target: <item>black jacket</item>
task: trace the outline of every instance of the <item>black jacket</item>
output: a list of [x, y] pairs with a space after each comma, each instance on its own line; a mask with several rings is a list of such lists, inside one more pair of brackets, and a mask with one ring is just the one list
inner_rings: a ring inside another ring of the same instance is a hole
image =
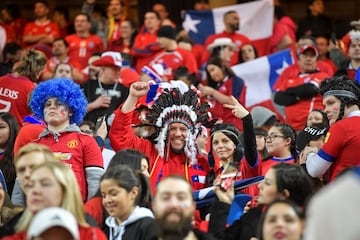
[[211, 233], [218, 239], [234, 240], [243, 239], [249, 239], [252, 237], [257, 237], [258, 230], [258, 226], [262, 212], [262, 206], [257, 207], [251, 209], [237, 220], [232, 223], [232, 225], [226, 228], [227, 221], [227, 217], [230, 210], [231, 205], [222, 202], [216, 201], [213, 206], [210, 217], [209, 228], [209, 233]]

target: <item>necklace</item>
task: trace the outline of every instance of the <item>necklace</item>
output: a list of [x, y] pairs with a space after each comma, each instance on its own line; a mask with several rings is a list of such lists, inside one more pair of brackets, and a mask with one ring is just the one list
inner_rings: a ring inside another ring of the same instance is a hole
[[108, 96], [112, 97], [114, 96], [120, 98], [121, 94], [120, 92], [116, 90], [118, 85], [118, 83], [116, 82], [113, 87], [112, 89], [104, 89], [102, 84], [100, 80], [98, 78], [98, 84], [99, 88], [96, 90], [96, 94], [99, 94]]

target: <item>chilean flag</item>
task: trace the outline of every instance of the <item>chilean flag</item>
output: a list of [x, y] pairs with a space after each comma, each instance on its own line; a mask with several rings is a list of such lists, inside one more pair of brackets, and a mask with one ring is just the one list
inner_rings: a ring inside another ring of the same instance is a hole
[[240, 28], [238, 32], [248, 37], [258, 49], [260, 56], [266, 54], [267, 52], [266, 40], [272, 35], [273, 27], [273, 17], [274, 11], [273, 0], [260, 0], [256, 1], [240, 4], [217, 8], [210, 10], [201, 11], [189, 10], [185, 12], [183, 24], [183, 28], [188, 32], [190, 37], [198, 44], [203, 44], [209, 35], [222, 32], [224, 31], [223, 17], [224, 13], [233, 10], [237, 11], [240, 17]]
[[237, 76], [243, 79], [247, 88], [246, 93], [245, 99], [246, 107], [250, 108], [257, 105], [261, 105], [272, 109], [271, 104], [272, 87], [283, 70], [294, 63], [294, 60], [291, 53], [291, 49], [287, 49], [282, 51], [266, 56], [261, 57], [254, 60], [233, 66], [232, 69]]

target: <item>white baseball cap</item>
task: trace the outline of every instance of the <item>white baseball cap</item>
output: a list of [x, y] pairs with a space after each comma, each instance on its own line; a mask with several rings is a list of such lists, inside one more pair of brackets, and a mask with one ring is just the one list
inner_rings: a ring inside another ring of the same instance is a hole
[[61, 227], [67, 230], [72, 236], [74, 240], [79, 240], [79, 235], [78, 224], [74, 216], [68, 211], [62, 208], [58, 207], [49, 207], [42, 210], [35, 215], [32, 220], [28, 230], [27, 234], [29, 238], [38, 237], [47, 230], [53, 227]]

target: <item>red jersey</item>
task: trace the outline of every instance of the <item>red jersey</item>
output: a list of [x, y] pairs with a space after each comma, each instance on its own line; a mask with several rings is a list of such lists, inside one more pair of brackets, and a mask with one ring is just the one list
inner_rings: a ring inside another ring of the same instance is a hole
[[[207, 49], [208, 45], [212, 43], [213, 43], [216, 38], [222, 38], [227, 37], [225, 38], [230, 38], [235, 45], [236, 45], [238, 50], [235, 52], [234, 53], [230, 61], [230, 66], [235, 65], [239, 63], [238, 58], [238, 51], [245, 43], [249, 43], [251, 42], [249, 38], [246, 36], [236, 32], [234, 33], [230, 33], [223, 31], [224, 32], [212, 35], [211, 35], [207, 38], [204, 45], [205, 45], [206, 49]], [[206, 62], [210, 56], [210, 54], [207, 50], [205, 54], [205, 52], [204, 51], [203, 58], [203, 63], [207, 63]]]
[[88, 65], [88, 59], [95, 53], [101, 53], [105, 51], [104, 45], [102, 40], [99, 36], [95, 35], [91, 35], [85, 38], [80, 38], [77, 34], [74, 34], [70, 35], [65, 38], [66, 40], [69, 44], [69, 52], [68, 54], [70, 58], [76, 60], [80, 65], [82, 70], [83, 69]]
[[143, 28], [143, 30], [139, 32], [134, 41], [133, 47], [131, 53], [134, 57], [136, 62], [135, 69], [136, 67], [137, 72], [141, 72], [141, 68], [144, 66], [149, 64], [149, 63], [160, 50], [159, 46], [157, 42], [157, 32], [151, 33], [146, 30], [146, 28]]
[[[234, 96], [245, 107], [245, 101], [246, 87], [243, 80], [235, 76], [224, 80], [217, 90], [221, 93], [228, 96]], [[232, 114], [232, 109], [226, 108], [220, 103], [214, 99], [210, 99], [208, 102], [211, 106], [209, 110], [213, 118], [218, 118], [223, 120], [223, 122], [230, 123], [235, 126], [242, 132], [242, 121], [240, 120]]]
[[293, 156], [290, 157], [285, 159], [282, 159], [273, 157], [269, 159], [262, 162], [262, 174], [263, 176], [266, 175], [266, 174], [270, 168], [278, 164], [283, 163], [288, 163], [290, 164], [295, 163], [295, 160]]
[[[278, 78], [273, 86], [273, 90], [277, 90], [282, 83], [288, 81], [288, 79], [298, 76], [301, 72], [299, 65], [296, 62], [285, 69]], [[323, 72], [327, 74], [327, 76], [333, 76], [334, 72], [332, 68], [329, 64], [322, 60], [318, 60], [316, 69], [317, 68], [320, 72]]]
[[337, 175], [343, 170], [347, 168], [356, 166], [360, 166], [360, 159], [357, 157], [360, 156], [360, 130], [355, 126], [359, 126], [360, 122], [360, 112], [356, 111], [356, 116], [348, 117], [341, 120], [333, 124], [330, 128], [326, 136], [324, 146], [319, 150], [318, 155], [327, 161], [333, 163], [329, 170], [330, 180], [334, 180]]
[[190, 165], [188, 160], [184, 153], [177, 154], [170, 152], [168, 160], [164, 160], [159, 156], [158, 152], [153, 143], [145, 139], [139, 138], [135, 135], [131, 126], [133, 118], [133, 112], [123, 113], [119, 108], [115, 113], [115, 117], [109, 133], [110, 142], [113, 148], [116, 152], [126, 148], [133, 148], [142, 152], [149, 157], [150, 181], [153, 194], [156, 190], [156, 186], [161, 179], [171, 174], [175, 174], [185, 177], [192, 185], [194, 190], [198, 190], [207, 186], [206, 181], [206, 177], [209, 170], [207, 159], [198, 155], [197, 158], [197, 164]]
[[35, 84], [30, 80], [26, 77], [22, 76], [16, 76], [11, 74], [7, 74], [7, 75], [0, 77], [0, 112], [9, 112], [15, 117], [18, 122], [20, 127], [23, 121], [24, 117], [30, 114], [27, 103], [28, 101], [28, 97], [31, 91], [35, 88]]
[[73, 171], [77, 179], [83, 201], [87, 201], [88, 189], [87, 177], [86, 175], [85, 168], [90, 167], [94, 167], [103, 168], [103, 161], [101, 151], [94, 138], [90, 136], [75, 131], [73, 132], [61, 132], [60, 135], [56, 136], [49, 132], [41, 135], [35, 142], [48, 146], [54, 153], [56, 158], [60, 160], [64, 163], [68, 165]]
[[[56, 23], [49, 21], [47, 21], [43, 23], [39, 23], [38, 21], [33, 21], [35, 22], [30, 22], [25, 25], [24, 32], [23, 36], [30, 35], [34, 36], [41, 35], [48, 35], [53, 37], [53, 39], [60, 37], [60, 31], [58, 26]], [[29, 45], [36, 44], [35, 42], [33, 43], [26, 43]]]
[[[304, 128], [307, 117], [310, 112], [314, 109], [323, 109], [322, 98], [321, 94], [316, 94], [318, 95], [309, 99], [301, 100], [294, 104], [293, 105], [285, 106], [285, 122], [292, 126], [296, 130], [301, 130]], [[286, 81], [282, 82], [282, 84], [278, 86], [277, 91], [284, 91], [288, 88], [297, 86], [308, 83], [312, 83], [317, 86], [320, 86], [320, 83], [329, 76], [325, 73], [321, 72], [311, 73], [301, 74], [295, 77], [291, 77]]]
[[184, 49], [178, 47], [176, 50], [172, 51], [163, 51], [156, 55], [152, 60], [150, 64], [162, 64], [164, 67], [164, 77], [165, 77], [169, 80], [173, 80], [174, 78], [174, 71], [180, 67], [185, 66], [188, 70], [190, 74], [198, 72], [197, 71], [197, 64], [195, 59], [192, 53]]
[[7, 25], [10, 25], [14, 32], [15, 36], [15, 41], [20, 44], [24, 43], [23, 42], [23, 38], [24, 28], [26, 24], [26, 20], [23, 18], [18, 18], [13, 20]]

